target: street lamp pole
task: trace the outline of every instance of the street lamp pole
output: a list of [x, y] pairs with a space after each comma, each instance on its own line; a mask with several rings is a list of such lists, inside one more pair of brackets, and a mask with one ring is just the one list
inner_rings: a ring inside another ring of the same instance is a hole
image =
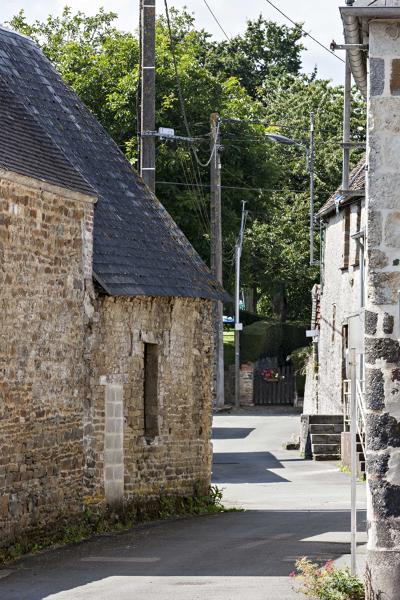
[[310, 182], [310, 265], [314, 265], [317, 263], [314, 259], [314, 211], [315, 191], [314, 168], [315, 153], [314, 122], [314, 113], [311, 113], [310, 118], [310, 147], [304, 144], [282, 135], [278, 134], [267, 134], [266, 137], [272, 141], [278, 143], [285, 145], [296, 146], [303, 149], [305, 151]]
[[246, 202], [242, 200], [242, 209], [240, 233], [235, 248], [235, 270], [236, 274], [235, 279], [235, 407], [240, 409], [240, 333], [242, 330], [242, 323], [240, 323], [240, 265], [245, 227], [246, 226], [247, 212], [245, 209]]

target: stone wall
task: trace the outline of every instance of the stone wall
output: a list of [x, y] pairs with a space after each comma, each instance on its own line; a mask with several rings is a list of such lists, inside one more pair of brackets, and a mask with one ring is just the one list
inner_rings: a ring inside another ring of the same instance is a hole
[[[304, 413], [309, 414], [340, 414], [342, 410], [342, 370], [343, 342], [342, 329], [350, 315], [360, 312], [361, 308], [361, 279], [360, 268], [356, 263], [356, 240], [350, 239], [349, 267], [343, 269], [344, 231], [344, 210], [329, 217], [326, 224], [323, 275], [323, 284], [321, 288], [321, 304], [320, 333], [318, 343], [318, 377], [310, 366], [307, 373], [308, 379], [305, 392]], [[357, 203], [351, 204], [350, 235], [354, 235], [358, 231], [357, 216]], [[364, 225], [365, 219], [365, 212], [363, 208], [361, 218], [361, 229]]]
[[2, 171], [0, 175], [0, 479], [0, 545], [6, 544], [28, 528], [45, 526], [63, 512], [73, 514], [81, 509], [83, 453], [82, 440], [83, 400], [87, 394], [87, 371], [84, 360], [85, 320], [85, 275], [89, 275], [84, 248], [86, 244], [92, 247], [91, 226], [94, 200], [95, 199]]
[[368, 580], [370, 584], [366, 598], [383, 597], [392, 600], [398, 598], [400, 582], [400, 393], [399, 297], [400, 281], [400, 89], [399, 79], [400, 49], [400, 22], [377, 21], [370, 22], [370, 79], [368, 105], [368, 172], [367, 176], [368, 218], [367, 236], [368, 252], [367, 274], [368, 278], [368, 295], [366, 304], [365, 333], [367, 432], [368, 527]]
[[[200, 483], [203, 487], [209, 486], [212, 454], [210, 440], [212, 405], [212, 337], [211, 302], [201, 300], [176, 298], [121, 298], [99, 297], [95, 304], [91, 343], [91, 381], [92, 395], [85, 434], [87, 443], [87, 464], [86, 473], [88, 492], [93, 498], [122, 501], [122, 489], [126, 501], [156, 497], [161, 493], [184, 495], [191, 495], [196, 484]], [[158, 344], [158, 435], [151, 439], [146, 439], [144, 419], [144, 343]], [[104, 449], [105, 437], [116, 433], [113, 423], [109, 432], [105, 426], [105, 402], [110, 393], [114, 393], [118, 386], [123, 409], [123, 447]], [[123, 461], [123, 488], [119, 485], [120, 475], [115, 477], [116, 485], [109, 487], [110, 496], [105, 498], [104, 477], [114, 477], [110, 471], [114, 459], [109, 450], [116, 451], [115, 461]]]
[[[85, 504], [96, 505], [101, 510], [110, 505], [132, 501], [144, 504], [162, 494], [188, 496], [209, 486], [211, 473], [212, 361], [212, 303], [206, 300], [174, 298], [114, 298], [94, 293], [92, 279], [93, 197], [85, 196], [12, 174], [0, 172], [0, 547], [8, 545], [30, 530], [50, 528], [63, 516], [72, 521], [81, 517]], [[152, 365], [150, 370], [145, 368], [145, 348], [151, 349]], [[146, 390], [154, 403], [145, 409]]]

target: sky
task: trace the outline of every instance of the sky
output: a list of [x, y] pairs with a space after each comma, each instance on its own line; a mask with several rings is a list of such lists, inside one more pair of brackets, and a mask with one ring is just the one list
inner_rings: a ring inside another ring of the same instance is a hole
[[[119, 27], [124, 30], [136, 30], [138, 23], [138, 0], [2, 0], [0, 6], [0, 23], [4, 23], [23, 8], [29, 20], [36, 19], [42, 20], [50, 13], [57, 16], [66, 4], [76, 10], [81, 10], [87, 14], [93, 14], [102, 6], [107, 10], [112, 10], [119, 15]], [[328, 48], [333, 38], [338, 42], [342, 42], [342, 29], [338, 7], [344, 4], [344, 0], [274, 0], [274, 4], [295, 21], [304, 23], [304, 28]], [[265, 18], [273, 20], [281, 24], [290, 24], [264, 0], [206, 0], [215, 13], [227, 34], [231, 36], [243, 31], [246, 26], [246, 19], [254, 19], [261, 13]], [[303, 43], [308, 49], [303, 55], [303, 70], [309, 74], [317, 65], [319, 77], [329, 79], [336, 83], [342, 83], [344, 75], [343, 63], [307, 38]], [[222, 39], [223, 35], [208, 10], [204, 0], [169, 0], [169, 5], [179, 8], [186, 6], [189, 11], [194, 13], [198, 27], [206, 29], [218, 39]], [[158, 9], [161, 13], [165, 0], [157, 0]]]

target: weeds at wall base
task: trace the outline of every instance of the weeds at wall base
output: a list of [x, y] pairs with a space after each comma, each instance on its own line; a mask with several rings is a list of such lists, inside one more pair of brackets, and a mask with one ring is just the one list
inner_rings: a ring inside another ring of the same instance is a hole
[[305, 557], [296, 562], [296, 569], [291, 575], [295, 584], [295, 590], [314, 600], [364, 600], [365, 596], [365, 588], [363, 582], [357, 577], [351, 575], [349, 569], [336, 569], [330, 560], [322, 567]]
[[11, 546], [4, 548], [0, 548], [0, 565], [4, 565], [17, 559], [25, 554], [37, 552], [41, 550], [81, 541], [97, 535], [128, 530], [141, 523], [177, 517], [223, 513], [232, 511], [232, 509], [226, 509], [222, 503], [222, 493], [217, 486], [210, 486], [206, 493], [202, 493], [196, 490], [194, 495], [189, 497], [171, 496], [162, 494], [153, 500], [144, 502], [134, 501], [118, 509], [107, 508], [105, 509], [98, 506], [86, 506], [80, 517], [75, 517], [71, 522], [71, 517], [61, 516], [58, 521], [50, 527], [33, 529]]

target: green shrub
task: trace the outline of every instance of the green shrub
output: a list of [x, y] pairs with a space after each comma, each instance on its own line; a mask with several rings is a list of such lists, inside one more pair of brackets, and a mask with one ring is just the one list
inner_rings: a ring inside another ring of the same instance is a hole
[[181, 516], [199, 515], [221, 513], [234, 511], [224, 507], [222, 501], [222, 491], [216, 486], [211, 486], [204, 488], [203, 484], [197, 483], [192, 496], [171, 496], [163, 494], [143, 504], [131, 502], [117, 510], [95, 505], [86, 505], [79, 516], [62, 515], [51, 527], [34, 529], [28, 532], [12, 545], [6, 548], [0, 548], [0, 565], [6, 564], [29, 552], [36, 552], [42, 549], [80, 541], [99, 534], [131, 529], [137, 524], [155, 520]]
[[305, 334], [307, 326], [305, 324], [296, 322], [285, 322], [287, 323], [260, 321], [245, 327], [241, 336], [241, 356], [242, 362], [256, 362], [259, 358], [266, 357], [277, 357], [282, 361], [296, 349], [304, 346], [306, 342], [306, 338]]
[[294, 368], [297, 375], [306, 376], [306, 370], [308, 362], [312, 353], [312, 344], [304, 347], [299, 348], [291, 353], [291, 357]]
[[364, 600], [365, 594], [364, 586], [358, 577], [350, 575], [349, 569], [335, 569], [331, 561], [327, 562], [323, 568], [306, 558], [302, 558], [296, 562], [296, 570], [291, 575], [298, 584], [297, 591], [315, 600]]

